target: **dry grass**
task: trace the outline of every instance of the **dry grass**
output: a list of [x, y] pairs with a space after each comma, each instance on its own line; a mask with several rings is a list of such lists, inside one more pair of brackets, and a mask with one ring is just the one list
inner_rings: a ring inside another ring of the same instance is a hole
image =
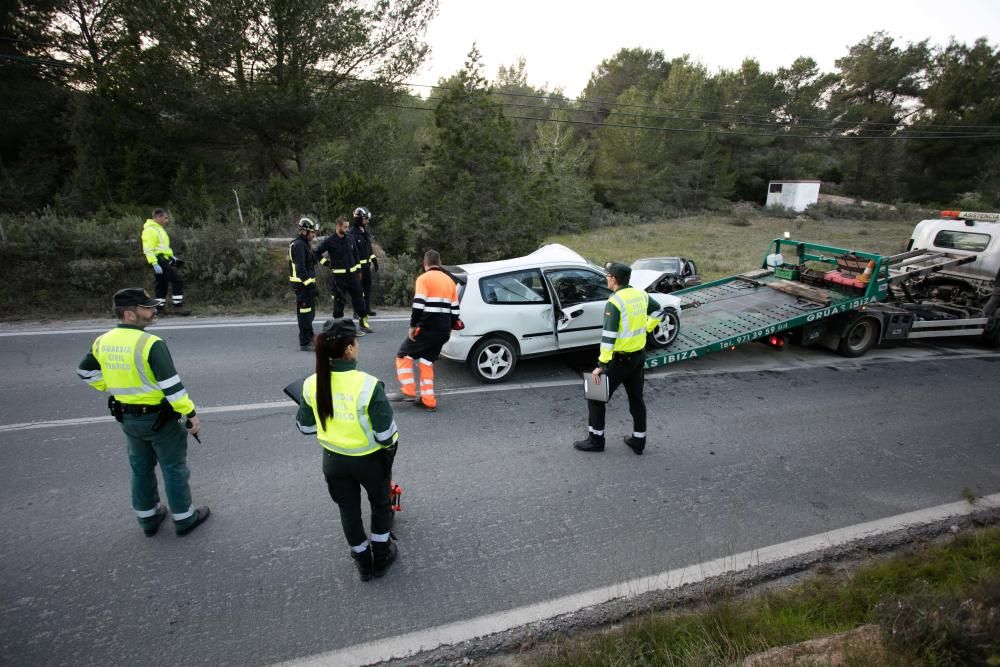
[[629, 263], [640, 257], [680, 255], [695, 260], [704, 281], [712, 280], [759, 267], [772, 239], [780, 238], [787, 230], [793, 239], [882, 254], [892, 254], [903, 250], [915, 224], [920, 221], [822, 220], [748, 216], [716, 216], [704, 215], [629, 226], [603, 227], [586, 233], [552, 236], [546, 241], [562, 243], [598, 264], [611, 260]]

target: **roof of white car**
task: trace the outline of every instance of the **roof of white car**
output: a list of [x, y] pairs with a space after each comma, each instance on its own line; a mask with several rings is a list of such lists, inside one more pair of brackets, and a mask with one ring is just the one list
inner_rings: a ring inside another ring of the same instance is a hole
[[495, 261], [459, 265], [462, 270], [469, 274], [477, 274], [490, 273], [500, 270], [515, 270], [519, 268], [524, 268], [555, 264], [573, 264], [590, 265], [587, 261], [578, 253], [563, 245], [554, 243], [545, 245], [528, 255], [521, 257]]

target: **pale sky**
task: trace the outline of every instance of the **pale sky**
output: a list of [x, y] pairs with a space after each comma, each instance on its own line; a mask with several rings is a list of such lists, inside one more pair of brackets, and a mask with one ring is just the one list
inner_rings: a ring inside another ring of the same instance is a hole
[[570, 99], [578, 96], [599, 63], [625, 47], [661, 50], [668, 60], [686, 53], [712, 70], [737, 68], [746, 56], [755, 57], [768, 72], [790, 64], [800, 55], [812, 56], [825, 72], [833, 69], [835, 60], [847, 54], [847, 49], [874, 31], [885, 30], [901, 45], [929, 38], [932, 44], [945, 45], [951, 37], [968, 44], [985, 35], [995, 47], [1000, 41], [1000, 0], [862, 0], [761, 2], [726, 0], [440, 0], [440, 11], [430, 24], [426, 38], [433, 52], [422, 70], [410, 79], [411, 83], [433, 85], [460, 70], [474, 41], [481, 52], [486, 78], [493, 80], [500, 66], [511, 66], [519, 56], [526, 58], [528, 81], [533, 87], [561, 88]]

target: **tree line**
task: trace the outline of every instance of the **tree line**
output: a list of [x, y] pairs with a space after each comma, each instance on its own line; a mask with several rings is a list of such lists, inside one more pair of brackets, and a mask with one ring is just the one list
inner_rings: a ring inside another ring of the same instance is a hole
[[624, 48], [598, 64], [579, 98], [530, 85], [524, 60], [501, 67], [490, 80], [474, 45], [462, 69], [433, 86], [409, 86], [429, 52], [423, 37], [438, 8], [436, 0], [325, 1], [320, 0], [45, 0], [4, 3], [0, 18], [0, 214], [20, 215], [45, 209], [69, 216], [116, 216], [167, 204], [181, 221], [200, 226], [231, 222], [244, 213], [261, 231], [286, 234], [299, 214], [317, 215], [328, 230], [334, 218], [361, 203], [374, 211], [378, 239], [392, 253], [411, 253], [433, 245], [455, 261], [485, 260], [532, 249], [544, 235], [580, 229], [614, 211], [654, 217], [727, 206], [736, 200], [763, 202], [771, 179], [821, 179], [824, 191], [868, 199], [993, 209], [1000, 205], [1000, 51], [984, 37], [970, 44], [899, 43], [886, 33], [875, 33], [849, 48], [829, 73], [806, 55], [770, 73], [749, 57], [735, 70], [710, 71], [690, 58], [642, 48]]

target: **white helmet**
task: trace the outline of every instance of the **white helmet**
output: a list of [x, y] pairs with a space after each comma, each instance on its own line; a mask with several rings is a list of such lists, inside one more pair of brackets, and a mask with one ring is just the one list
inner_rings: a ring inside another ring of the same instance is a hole
[[308, 217], [302, 217], [298, 222], [298, 228], [315, 232], [319, 232], [319, 225], [312, 219]]
[[368, 209], [364, 207], [357, 207], [353, 213], [353, 217], [357, 218], [370, 219], [371, 215]]

